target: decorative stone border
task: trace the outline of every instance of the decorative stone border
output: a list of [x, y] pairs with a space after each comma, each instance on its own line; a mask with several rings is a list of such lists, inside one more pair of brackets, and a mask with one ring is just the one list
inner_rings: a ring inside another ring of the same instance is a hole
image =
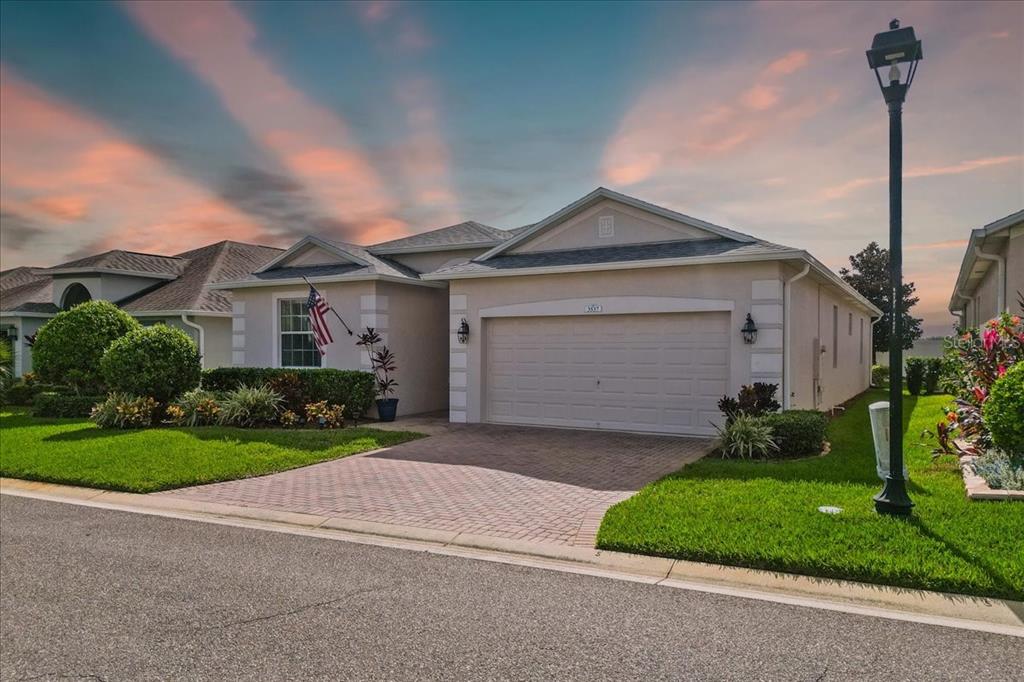
[[983, 478], [975, 473], [970, 465], [978, 457], [970, 455], [965, 455], [958, 458], [965, 485], [967, 497], [973, 500], [1011, 500], [1024, 501], [1024, 491], [1006, 490], [1000, 490], [992, 489]]

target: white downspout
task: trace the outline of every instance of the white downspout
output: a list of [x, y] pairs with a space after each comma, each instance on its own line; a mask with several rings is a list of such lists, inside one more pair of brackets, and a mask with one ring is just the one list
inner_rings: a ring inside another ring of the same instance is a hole
[[807, 275], [810, 269], [810, 263], [805, 263], [804, 267], [800, 272], [784, 282], [784, 310], [783, 371], [783, 409], [790, 409], [791, 401], [791, 334], [790, 330], [791, 322], [791, 288], [793, 283]]
[[202, 368], [206, 369], [205, 350], [205, 332], [203, 327], [197, 323], [193, 322], [189, 320], [187, 314], [183, 313], [181, 315], [181, 319], [184, 325], [197, 330], [198, 334], [198, 348], [200, 355], [201, 364]]
[[1006, 284], [1005, 259], [1001, 256], [986, 253], [982, 251], [980, 246], [975, 246], [975, 256], [985, 260], [997, 262], [998, 266], [997, 277], [997, 315], [1007, 311], [1005, 302]]

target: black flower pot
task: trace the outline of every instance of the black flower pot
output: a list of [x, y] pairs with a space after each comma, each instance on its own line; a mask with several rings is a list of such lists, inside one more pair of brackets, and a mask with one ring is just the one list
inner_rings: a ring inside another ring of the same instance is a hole
[[379, 420], [383, 422], [391, 422], [395, 420], [399, 399], [395, 398], [389, 398], [385, 399], [378, 399], [376, 402], [378, 412]]

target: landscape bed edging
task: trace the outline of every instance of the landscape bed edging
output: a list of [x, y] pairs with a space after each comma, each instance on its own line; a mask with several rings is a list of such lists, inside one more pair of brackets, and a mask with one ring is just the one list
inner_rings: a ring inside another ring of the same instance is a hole
[[958, 459], [963, 478], [967, 497], [972, 500], [1011, 500], [1024, 501], [1024, 491], [992, 489], [984, 479], [975, 473], [971, 464], [978, 458], [973, 455], [963, 455]]

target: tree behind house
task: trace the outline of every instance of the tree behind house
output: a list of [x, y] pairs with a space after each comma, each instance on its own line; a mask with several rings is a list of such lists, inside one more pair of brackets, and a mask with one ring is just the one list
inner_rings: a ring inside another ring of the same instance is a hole
[[[885, 349], [889, 348], [892, 308], [890, 298], [889, 251], [880, 247], [874, 240], [858, 253], [849, 257], [850, 268], [842, 268], [839, 272], [842, 278], [873, 304], [883, 311], [882, 318], [873, 327], [872, 352], [872, 364], [875, 364], [875, 354], [878, 349]], [[903, 328], [902, 349], [910, 349], [916, 340], [922, 336], [921, 318], [912, 317], [908, 312], [920, 299], [914, 295], [915, 287], [914, 282], [904, 282], [902, 286], [903, 308]]]

